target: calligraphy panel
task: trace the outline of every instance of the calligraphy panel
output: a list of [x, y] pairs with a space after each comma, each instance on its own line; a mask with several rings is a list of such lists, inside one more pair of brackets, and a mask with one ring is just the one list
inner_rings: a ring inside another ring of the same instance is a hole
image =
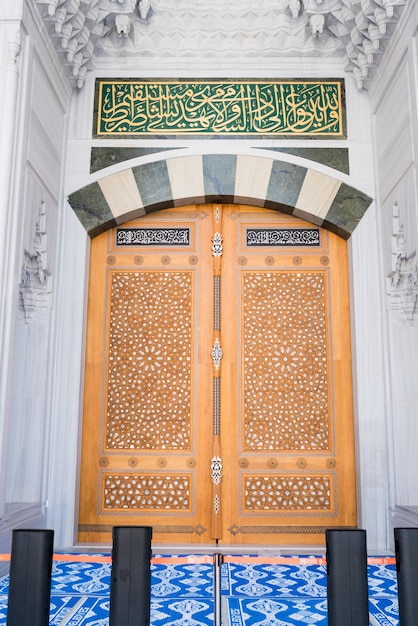
[[307, 228], [303, 229], [295, 228], [246, 228], [246, 240], [245, 242], [247, 247], [280, 247], [303, 246], [317, 247], [321, 245], [320, 233], [319, 229], [315, 229]]
[[242, 135], [258, 136], [263, 135], [319, 136], [345, 137], [344, 108], [344, 86], [341, 80], [247, 82], [243, 81], [199, 82], [124, 81], [98, 80], [96, 105], [97, 125], [96, 136], [114, 136], [138, 134], [153, 135]]
[[190, 243], [190, 228], [166, 228], [160, 227], [158, 228], [118, 228], [116, 234], [116, 246], [188, 246]]

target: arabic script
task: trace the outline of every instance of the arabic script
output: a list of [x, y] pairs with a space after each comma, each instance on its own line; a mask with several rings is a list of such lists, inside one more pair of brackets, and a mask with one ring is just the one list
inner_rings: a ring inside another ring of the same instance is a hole
[[97, 109], [97, 135], [144, 134], [218, 134], [224, 135], [243, 134], [258, 135], [262, 134], [323, 135], [343, 136], [343, 123], [342, 86], [340, 81], [320, 82], [230, 82], [226, 83], [166, 82], [99, 81]]

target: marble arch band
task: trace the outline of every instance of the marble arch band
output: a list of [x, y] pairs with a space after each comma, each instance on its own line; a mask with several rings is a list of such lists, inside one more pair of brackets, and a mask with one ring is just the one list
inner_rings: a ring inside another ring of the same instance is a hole
[[101, 177], [71, 194], [68, 199], [72, 208], [91, 237], [124, 222], [158, 210], [194, 203], [219, 202], [243, 203], [276, 210], [302, 218], [329, 230], [345, 239], [349, 238], [372, 201], [370, 197], [337, 178], [308, 167], [270, 157], [236, 154], [204, 154], [180, 156], [139, 164], [132, 162], [132, 166]]

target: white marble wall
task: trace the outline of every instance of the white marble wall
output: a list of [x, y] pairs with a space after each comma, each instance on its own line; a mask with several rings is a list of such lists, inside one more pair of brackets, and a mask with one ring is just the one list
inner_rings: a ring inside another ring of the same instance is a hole
[[64, 209], [60, 232], [60, 250], [61, 260], [57, 273], [54, 307], [52, 314], [53, 336], [51, 342], [52, 347], [51, 362], [55, 364], [51, 372], [49, 406], [51, 421], [49, 444], [48, 465], [44, 464], [45, 482], [48, 488], [47, 500], [47, 526], [55, 530], [55, 544], [61, 546], [72, 546], [75, 539], [77, 526], [80, 440], [80, 420], [82, 416], [84, 347], [84, 335], [87, 276], [87, 266], [89, 251], [89, 239], [74, 213], [68, 207]]
[[[399, 36], [392, 43], [386, 64], [381, 69], [371, 95], [371, 99], [374, 115], [374, 139], [378, 200], [379, 207], [377, 221], [381, 250], [381, 264], [380, 280], [383, 292], [388, 290], [387, 278], [393, 271], [392, 245], [394, 230], [393, 210], [396, 203], [399, 211], [398, 225], [403, 225], [406, 257], [418, 252], [418, 166], [417, 159], [418, 135], [418, 75], [416, 30], [418, 22], [418, 3], [411, 3], [408, 14], [403, 21]], [[415, 312], [412, 320], [408, 320], [402, 309], [394, 308], [387, 296], [383, 313], [385, 328], [385, 403], [387, 442], [388, 482], [388, 510], [391, 520], [389, 531], [389, 544], [393, 545], [391, 525], [403, 525], [402, 516], [393, 515], [396, 507], [411, 507], [411, 517], [418, 526], [418, 486], [417, 479], [418, 416], [418, 269], [411, 266], [411, 280], [417, 282], [411, 296], [415, 299]]]
[[377, 206], [373, 203], [350, 239], [351, 275], [350, 280], [351, 296], [352, 340], [354, 376], [354, 392], [358, 509], [358, 525], [367, 530], [367, 541], [369, 550], [378, 549], [386, 549], [388, 541], [388, 477], [389, 473], [387, 449], [387, 422], [385, 366], [386, 339], [385, 318], [385, 301], [382, 292], [383, 279], [381, 274], [380, 245], [376, 220]]
[[[54, 332], [52, 312], [55, 305], [55, 293], [61, 260], [60, 252], [61, 206], [67, 121], [71, 92], [57, 70], [59, 66], [52, 62], [40, 32], [33, 4], [6, 0], [2, 4], [0, 14], [0, 61], [0, 79], [3, 86], [0, 102], [1, 119], [5, 129], [2, 135], [2, 173], [0, 188], [1, 276], [0, 280], [1, 294], [0, 336], [2, 340], [0, 399], [0, 552], [10, 550], [11, 530], [20, 527], [45, 528], [48, 491], [48, 475], [52, 426], [61, 417], [51, 411], [50, 399], [54, 371], [53, 346]], [[10, 39], [15, 37], [21, 46], [13, 68], [8, 61]], [[12, 140], [6, 145], [5, 139], [9, 132]], [[4, 175], [4, 163], [7, 167], [7, 181]], [[11, 93], [10, 84], [15, 88], [15, 95]]]

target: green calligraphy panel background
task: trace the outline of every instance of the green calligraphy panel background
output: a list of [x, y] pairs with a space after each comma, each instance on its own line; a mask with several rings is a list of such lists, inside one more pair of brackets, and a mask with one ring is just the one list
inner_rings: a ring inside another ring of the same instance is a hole
[[248, 135], [252, 136], [273, 135], [345, 137], [344, 118], [344, 86], [341, 80], [318, 81], [212, 82], [171, 82], [98, 80], [96, 92], [96, 136], [147, 135]]

